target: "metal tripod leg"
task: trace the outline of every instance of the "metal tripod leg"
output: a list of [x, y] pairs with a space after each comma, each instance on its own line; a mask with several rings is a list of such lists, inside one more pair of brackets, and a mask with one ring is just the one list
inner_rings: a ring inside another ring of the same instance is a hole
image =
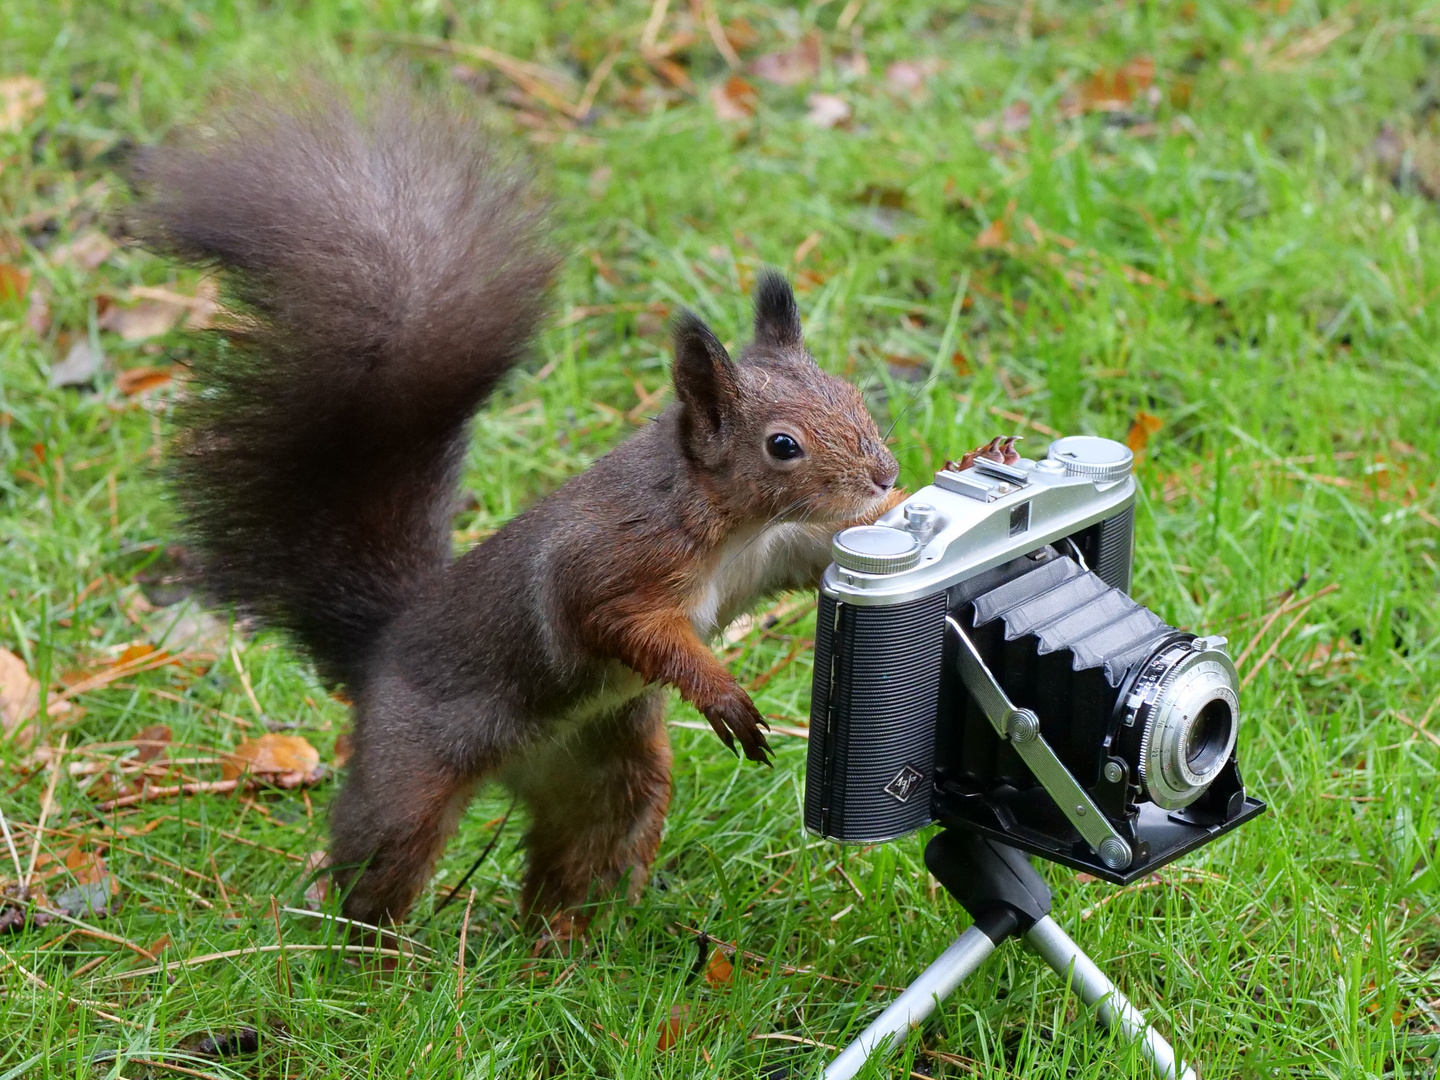
[[[978, 924], [967, 930], [826, 1068], [823, 1080], [852, 1080], [874, 1053], [893, 1053], [903, 1045], [908, 1028], [923, 1021], [965, 978], [974, 973], [998, 945]], [[1153, 1066], [1161, 1080], [1197, 1080], [1194, 1071], [1179, 1061], [1172, 1047], [1054, 921], [1046, 915], [1022, 935], [1024, 939], [1071, 987], [1087, 1005], [1095, 1006], [1101, 1022], [1139, 1044], [1142, 1053]]]
[[1020, 852], [995, 842], [946, 830], [936, 835], [926, 847], [925, 864], [971, 914], [976, 924], [964, 933], [851, 1044], [825, 1069], [824, 1080], [852, 1080], [872, 1055], [898, 1051], [910, 1026], [923, 1020], [1008, 937], [1018, 934], [1065, 980], [1087, 1005], [1096, 1006], [1099, 1020], [1137, 1044], [1162, 1080], [1197, 1080], [1194, 1071], [1179, 1061], [1172, 1047], [1050, 917], [1050, 894], [1043, 880]]
[[995, 940], [979, 924], [969, 928], [897, 998], [828, 1066], [824, 1074], [825, 1080], [846, 1080], [857, 1075], [869, 1057], [880, 1048], [892, 1053], [901, 1046], [910, 1027], [921, 1022], [966, 978], [971, 975], [1017, 925], [1013, 918]]
[[1138, 1044], [1142, 1053], [1163, 1080], [1197, 1080], [1195, 1072], [1181, 1061], [1168, 1041], [1149, 1025], [1142, 1014], [1099, 969], [1055, 921], [1046, 915], [1023, 934], [1023, 940], [1063, 979], [1068, 979], [1071, 988], [1088, 1006], [1096, 1007], [1099, 1020], [1108, 1028], [1116, 1029], [1129, 1040]]

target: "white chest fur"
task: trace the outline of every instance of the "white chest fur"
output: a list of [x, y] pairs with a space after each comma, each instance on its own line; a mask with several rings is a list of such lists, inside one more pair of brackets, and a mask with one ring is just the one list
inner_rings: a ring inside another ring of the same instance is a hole
[[815, 561], [816, 537], [821, 534], [828, 542], [828, 531], [809, 525], [785, 523], [731, 538], [720, 550], [705, 581], [701, 584], [687, 608], [687, 613], [697, 636], [706, 639], [765, 594], [800, 574]]

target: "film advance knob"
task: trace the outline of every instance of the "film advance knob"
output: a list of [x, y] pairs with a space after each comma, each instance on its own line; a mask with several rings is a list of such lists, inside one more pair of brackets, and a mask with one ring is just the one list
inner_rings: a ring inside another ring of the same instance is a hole
[[1133, 454], [1127, 446], [1114, 440], [1093, 436], [1066, 436], [1053, 442], [1047, 450], [1047, 458], [1058, 462], [1072, 475], [1084, 477], [1099, 484], [1121, 480], [1131, 474]]
[[923, 549], [915, 537], [907, 531], [881, 526], [855, 526], [842, 531], [832, 540], [832, 555], [836, 563], [845, 569], [871, 574], [891, 574], [911, 569], [919, 563]]

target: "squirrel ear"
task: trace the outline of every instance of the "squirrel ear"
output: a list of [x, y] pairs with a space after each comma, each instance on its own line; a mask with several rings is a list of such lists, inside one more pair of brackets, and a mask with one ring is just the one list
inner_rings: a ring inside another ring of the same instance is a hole
[[755, 312], [754, 329], [756, 341], [771, 346], [802, 346], [803, 342], [800, 317], [792, 289], [782, 274], [773, 269], [767, 269], [760, 275], [755, 294]]
[[693, 433], [707, 439], [717, 433], [738, 396], [738, 374], [724, 346], [705, 323], [692, 312], [683, 310], [675, 320], [673, 331], [675, 355], [672, 376], [677, 396], [683, 407], [682, 430], [687, 441]]

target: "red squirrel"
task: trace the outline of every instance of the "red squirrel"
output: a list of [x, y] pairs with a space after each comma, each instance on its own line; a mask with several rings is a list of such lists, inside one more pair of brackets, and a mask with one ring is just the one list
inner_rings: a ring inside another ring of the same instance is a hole
[[752, 762], [769, 761], [764, 718], [705, 640], [768, 593], [815, 585], [837, 528], [874, 518], [897, 503], [897, 466], [854, 386], [821, 370], [806, 350], [793, 292], [778, 272], [763, 273], [754, 294], [754, 339], [734, 358], [699, 317], [686, 311], [673, 320], [673, 401], [655, 420], [459, 558], [452, 558], [450, 522], [472, 415], [526, 352], [544, 313], [557, 258], [546, 235], [546, 213], [524, 176], [456, 109], [394, 89], [371, 95], [357, 111], [329, 93], [287, 105], [257, 101], [144, 153], [136, 167], [135, 233], [159, 253], [220, 269], [236, 324], [193, 361], [170, 452], [173, 490], [209, 596], [285, 633], [353, 703], [353, 754], [332, 809], [330, 858], [347, 917], [369, 925], [402, 919], [420, 891], [474, 789], [487, 778], [504, 783], [529, 810], [522, 906], [536, 918], [567, 918], [598, 888], [642, 889], [656, 853], [672, 789], [664, 687], [673, 687]]

